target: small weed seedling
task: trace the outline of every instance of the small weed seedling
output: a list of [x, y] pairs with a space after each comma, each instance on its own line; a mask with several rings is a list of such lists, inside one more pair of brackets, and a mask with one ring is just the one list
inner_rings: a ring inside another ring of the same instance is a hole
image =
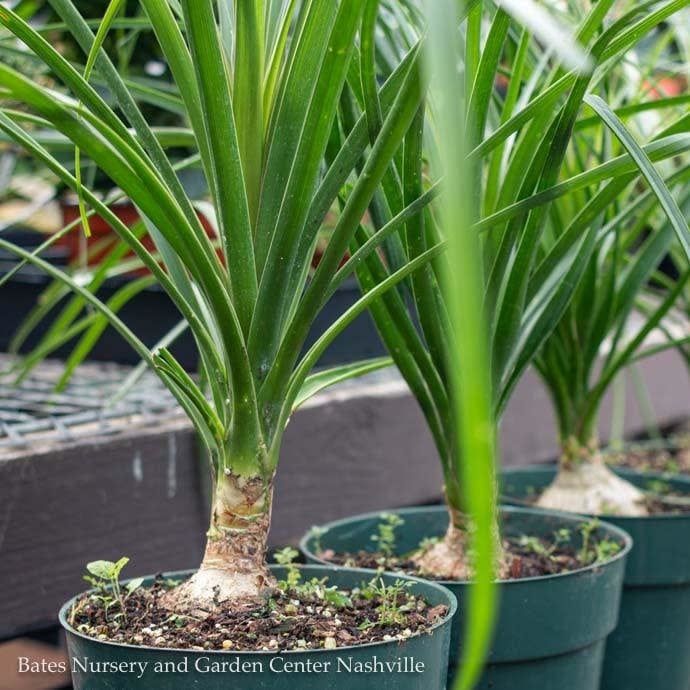
[[[364, 598], [369, 600], [378, 599], [380, 602], [376, 610], [378, 614], [378, 621], [366, 623], [359, 627], [364, 629], [376, 626], [382, 626], [399, 625], [405, 622], [405, 613], [410, 610], [409, 602], [414, 598], [406, 591], [412, 586], [411, 582], [397, 580], [391, 585], [387, 585], [378, 575], [362, 588], [361, 593]], [[404, 596], [404, 603], [399, 602]]]
[[519, 540], [519, 546], [528, 550], [538, 556], [542, 556], [550, 559], [556, 548], [555, 544], [549, 547], [546, 546], [538, 537], [522, 535]]
[[581, 526], [580, 530], [582, 537], [582, 546], [577, 556], [583, 564], [590, 565], [608, 560], [617, 554], [621, 549], [621, 545], [613, 540], [607, 539], [596, 540], [592, 537], [599, 526], [599, 520], [593, 519]]
[[396, 529], [404, 524], [404, 520], [396, 514], [383, 513], [381, 516], [381, 521], [378, 526], [378, 533], [371, 537], [372, 541], [378, 543], [380, 551], [387, 557], [391, 557], [394, 554], [396, 542]]
[[285, 591], [297, 588], [301, 580], [301, 574], [299, 568], [296, 566], [295, 561], [299, 554], [297, 550], [289, 546], [275, 553], [274, 558], [277, 563], [284, 566], [287, 570], [286, 579], [278, 583], [280, 588]]
[[554, 559], [554, 555], [559, 547], [569, 543], [571, 539], [571, 531], [565, 528], [562, 528], [553, 533], [551, 544], [548, 545], [538, 537], [523, 535], [519, 538], [518, 542], [519, 546], [529, 551], [538, 556]]
[[424, 537], [420, 542], [418, 546], [417, 551], [423, 553], [427, 551], [442, 540], [440, 537]]
[[663, 467], [663, 471], [672, 474], [679, 474], [682, 470], [679, 462], [675, 458], [669, 457], [664, 463]]
[[352, 601], [350, 597], [335, 586], [326, 587], [327, 578], [320, 580], [315, 578], [306, 585], [308, 593], [315, 595], [326, 603], [337, 608], [352, 607]]
[[323, 536], [327, 531], [325, 528], [317, 526], [313, 526], [310, 531], [310, 535], [313, 539], [314, 549], [315, 553], [319, 554], [323, 552], [323, 549], [321, 540]]
[[621, 545], [617, 542], [610, 539], [604, 539], [597, 542], [594, 547], [595, 562], [599, 563], [609, 560], [618, 554], [621, 549]]
[[593, 534], [598, 528], [599, 524], [598, 520], [594, 519], [585, 523], [579, 528], [582, 538], [582, 544], [578, 556], [579, 560], [584, 563], [589, 563], [591, 560], [590, 548]]
[[571, 541], [572, 533], [570, 529], [566, 528], [561, 528], [555, 532], [554, 536], [556, 544], [560, 545], [567, 544]]
[[300, 570], [295, 564], [295, 560], [299, 555], [298, 551], [291, 547], [287, 547], [274, 554], [276, 562], [286, 567], [287, 571], [286, 579], [278, 583], [279, 588], [285, 592], [291, 591], [302, 597], [308, 598], [315, 597], [330, 605], [340, 608], [353, 605], [350, 597], [339, 590], [336, 586], [327, 587], [327, 578], [320, 579], [314, 578], [305, 583], [301, 583], [302, 576]]
[[648, 481], [646, 487], [647, 491], [658, 496], [663, 498], [666, 495], [672, 492], [672, 488], [670, 484], [666, 481], [658, 479]]
[[93, 596], [100, 600], [104, 606], [107, 620], [110, 609], [116, 605], [119, 609], [119, 613], [115, 614], [115, 618], [120, 617], [126, 619], [125, 603], [128, 597], [143, 584], [143, 578], [137, 578], [130, 581], [123, 588], [120, 582], [120, 574], [129, 561], [129, 557], [123, 557], [115, 562], [101, 560], [88, 563], [86, 567], [89, 574], [84, 575], [84, 580], [93, 586], [96, 592]]

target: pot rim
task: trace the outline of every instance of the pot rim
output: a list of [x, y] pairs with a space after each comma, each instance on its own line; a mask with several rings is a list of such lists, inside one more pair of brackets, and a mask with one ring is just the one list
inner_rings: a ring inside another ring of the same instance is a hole
[[[236, 656], [240, 655], [257, 656], [296, 655], [318, 653], [338, 653], [349, 650], [375, 648], [393, 644], [399, 645], [403, 643], [396, 638], [392, 640], [345, 646], [334, 649], [328, 649], [268, 650], [199, 650], [169, 647], [161, 647], [146, 645], [136, 645], [96, 639], [75, 629], [67, 620], [68, 613], [75, 600], [94, 589], [89, 589], [77, 594], [68, 600], [60, 609], [58, 617], [61, 625], [66, 632], [92, 643], [122, 649], [142, 650], [184, 654], [198, 654], [218, 656]], [[432, 634], [442, 627], [450, 623], [458, 610], [458, 603], [455, 594], [440, 583], [402, 574], [396, 577], [436, 590], [447, 600], [448, 610], [443, 618], [423, 632], [418, 632], [405, 640], [412, 640]], [[370, 578], [379, 571], [359, 568], [340, 568], [332, 565], [310, 564], [296, 564], [299, 569], [316, 570], [329, 575], [338, 575], [344, 571]], [[163, 577], [173, 578], [180, 577], [186, 578], [197, 571], [193, 569], [162, 573]], [[271, 570], [284, 569], [285, 565], [269, 564]], [[121, 582], [124, 584], [136, 578], [130, 578]], [[157, 576], [151, 575], [144, 579], [150, 579]], [[387, 571], [385, 575], [392, 576]]]
[[[608, 531], [616, 536], [623, 544], [623, 548], [613, 557], [603, 562], [597, 563], [575, 570], [554, 574], [516, 579], [496, 579], [495, 584], [502, 586], [514, 586], [536, 582], [543, 582], [566, 578], [601, 569], [609, 566], [627, 557], [633, 546], [633, 538], [626, 532], [617, 526], [600, 519], [600, 524]], [[442, 503], [437, 505], [400, 508], [376, 511], [364, 513], [318, 525], [317, 528], [329, 530], [351, 522], [355, 520], [361, 520], [379, 518], [382, 513], [391, 513], [405, 515], [435, 512], [441, 510], [445, 511], [446, 507]], [[503, 513], [529, 514], [535, 516], [548, 516], [560, 518], [570, 522], [584, 522], [594, 517], [556, 511], [539, 510], [516, 506], [506, 505], [499, 505], [499, 513]], [[320, 558], [309, 548], [308, 543], [314, 536], [312, 527], [308, 533], [303, 536], [299, 543], [300, 550], [316, 560], [320, 564], [329, 565], [328, 561]], [[423, 580], [447, 587], [472, 584], [472, 580]], [[419, 579], [419, 576], [404, 576]]]
[[[638, 516], [608, 514], [596, 515], [565, 512], [561, 514], [591, 518], [597, 518], [602, 521], [613, 520], [623, 523], [633, 524], [637, 522], [648, 522], [653, 520], [664, 521], [690, 521], [690, 513], [660, 513], [652, 515]], [[686, 485], [690, 494], [690, 476], [669, 473], [643, 472], [622, 467], [609, 466], [616, 474], [624, 478], [637, 477], [644, 477], [652, 480], [667, 481], [671, 480]], [[509, 475], [519, 474], [537, 471], [546, 471], [555, 469], [557, 463], [549, 462], [547, 463], [536, 463], [531, 465], [504, 469], [499, 475], [499, 479], [502, 474]], [[501, 490], [501, 496], [515, 502], [525, 509], [529, 509], [529, 504], [520, 498], [513, 497]], [[552, 512], [545, 509], [538, 509], [542, 512]]]

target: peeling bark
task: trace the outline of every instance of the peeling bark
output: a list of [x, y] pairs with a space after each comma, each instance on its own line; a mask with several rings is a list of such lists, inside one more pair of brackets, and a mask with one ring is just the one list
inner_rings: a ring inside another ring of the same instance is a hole
[[188, 580], [171, 591], [165, 598], [165, 605], [173, 611], [202, 615], [231, 606], [235, 609], [252, 608], [263, 603], [273, 590], [274, 581], [266, 564], [267, 539], [270, 523], [273, 484], [258, 477], [243, 478], [228, 474], [218, 482], [215, 493], [211, 521], [204, 558], [198, 571]]
[[622, 479], [607, 467], [595, 444], [591, 444], [589, 448], [582, 448], [571, 442], [566, 448], [556, 479], [541, 495], [536, 505], [543, 508], [579, 513], [598, 515], [606, 515], [643, 516], [648, 515], [644, 493], [629, 482]]

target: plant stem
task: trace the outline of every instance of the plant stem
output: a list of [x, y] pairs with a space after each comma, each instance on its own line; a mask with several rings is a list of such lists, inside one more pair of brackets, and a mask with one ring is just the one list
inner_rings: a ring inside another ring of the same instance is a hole
[[582, 436], [576, 435], [572, 435], [562, 440], [562, 445], [561, 466], [565, 469], [571, 469], [585, 462], [593, 462], [599, 455], [599, 445], [598, 440], [595, 436], [591, 436], [588, 441], [583, 441]]
[[263, 569], [265, 565], [265, 556], [268, 530], [270, 525], [273, 485], [273, 476], [267, 480], [260, 476], [241, 477], [225, 471], [217, 481], [214, 494], [207, 544], [202, 567], [227, 570], [230, 566], [244, 572]]
[[176, 612], [189, 612], [202, 614], [230, 606], [248, 608], [260, 605], [273, 588], [273, 579], [266, 565], [267, 539], [270, 526], [274, 475], [256, 469], [254, 473], [238, 475], [229, 468], [241, 464], [226, 457], [219, 464], [219, 472], [215, 484], [209, 529], [204, 557], [198, 573], [168, 594], [165, 602], [168, 608]]

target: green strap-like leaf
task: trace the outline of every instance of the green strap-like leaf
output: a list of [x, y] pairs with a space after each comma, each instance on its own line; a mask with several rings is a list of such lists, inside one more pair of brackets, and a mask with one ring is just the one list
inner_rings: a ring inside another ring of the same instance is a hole
[[307, 377], [293, 404], [293, 411], [299, 408], [316, 395], [328, 388], [339, 383], [393, 366], [393, 361], [389, 356], [348, 364], [341, 365], [317, 372]]
[[[60, 391], [64, 390], [77, 368], [89, 355], [105, 330], [109, 327], [109, 322], [103, 314], [99, 314], [94, 322], [82, 336], [79, 341], [71, 351], [69, 356], [66, 360], [64, 368], [56, 385], [56, 390]], [[156, 283], [154, 276], [146, 276], [141, 278], [129, 281], [114, 294], [106, 303], [107, 307], [114, 313], [119, 313], [124, 306], [144, 290]]]
[[645, 178], [658, 199], [668, 218], [688, 259], [690, 260], [690, 231], [684, 215], [666, 186], [661, 176], [643, 150], [622, 122], [602, 99], [596, 95], [590, 94], [584, 99], [597, 113], [626, 149], [639, 168], [641, 173]]
[[290, 379], [290, 384], [280, 416], [278, 428], [282, 431], [293, 407], [293, 403], [302, 388], [309, 373], [314, 367], [325, 350], [344, 330], [349, 325], [375, 301], [379, 299], [389, 290], [445, 250], [445, 245], [438, 245], [427, 250], [424, 254], [412, 261], [406, 266], [390, 276], [361, 298], [344, 313], [321, 335], [304, 356]]
[[[352, 0], [339, 6], [320, 66], [318, 77], [307, 100], [308, 108], [299, 124], [293, 162], [283, 189], [273, 191], [275, 198], [270, 201], [269, 207], [279, 198], [281, 205], [273, 226], [268, 230], [265, 224], [268, 217], [260, 214], [260, 224], [257, 232], [272, 238], [262, 273], [249, 342], [250, 357], [257, 367], [273, 360], [278, 350], [293, 296], [285, 291], [285, 286], [289, 284], [291, 274], [300, 268], [304, 255], [298, 263], [297, 251], [304, 248], [301, 240], [309, 213], [313, 192], [335, 117], [336, 110], [353, 50], [355, 36], [362, 10], [362, 0]], [[290, 135], [283, 126], [295, 127], [289, 107], [295, 97], [302, 93], [305, 84], [294, 84], [291, 89], [286, 88], [282, 98], [286, 110], [278, 120], [265, 171], [267, 190], [275, 185], [286, 163], [276, 159], [274, 152], [284, 148], [274, 137]]]
[[322, 305], [324, 292], [338, 268], [340, 262], [393, 157], [404, 137], [422, 100], [423, 88], [419, 71], [413, 70], [406, 77], [405, 82], [368, 158], [364, 170], [346, 204], [319, 265], [283, 338], [277, 359], [277, 363], [263, 387], [261, 395], [271, 399], [276, 391], [286, 385], [294, 360], [294, 355], [304, 342], [313, 319]]
[[452, 427], [448, 431], [455, 439], [452, 449], [455, 484], [447, 483], [448, 502], [457, 510], [459, 503], [471, 524], [473, 578], [464, 626], [462, 660], [454, 686], [459, 690], [471, 690], [479, 678], [489, 651], [496, 610], [495, 567], [498, 547], [494, 473], [496, 433], [493, 411], [487, 320], [483, 310], [484, 274], [479, 235], [470, 228], [473, 217], [471, 186], [471, 167], [466, 165], [466, 133], [458, 124], [466, 121], [463, 100], [468, 97], [465, 82], [457, 72], [458, 52], [455, 38], [457, 5], [453, 0], [426, 0], [430, 31], [428, 49], [432, 94], [436, 99], [435, 113], [438, 123], [439, 153], [445, 187], [440, 206], [440, 222], [448, 243], [448, 263], [442, 275], [442, 283], [452, 330], [448, 361]]
[[0, 248], [16, 256], [24, 259], [29, 263], [39, 268], [51, 277], [67, 286], [71, 291], [79, 295], [99, 312], [105, 315], [109, 322], [143, 359], [152, 364], [151, 354], [142, 341], [128, 328], [125, 323], [101, 301], [85, 288], [58, 268], [38, 257], [32, 255], [32, 253], [5, 240], [0, 237]]
[[256, 298], [257, 286], [248, 195], [233, 114], [233, 104], [230, 98], [229, 76], [222, 55], [212, 0], [184, 0], [182, 4], [197, 76], [205, 125], [211, 142], [210, 151], [211, 164], [215, 182], [214, 186], [220, 226], [225, 248], [225, 256], [228, 263], [228, 277], [238, 318], [244, 334], [248, 334]]

